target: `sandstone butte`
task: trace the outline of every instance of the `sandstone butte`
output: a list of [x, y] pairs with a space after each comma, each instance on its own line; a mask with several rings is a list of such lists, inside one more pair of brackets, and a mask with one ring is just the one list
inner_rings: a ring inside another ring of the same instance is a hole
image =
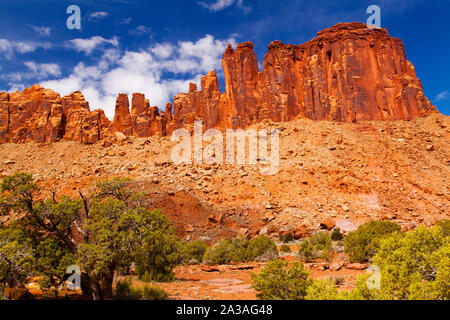
[[244, 128], [267, 119], [277, 122], [289, 121], [299, 118], [345, 122], [352, 122], [368, 120], [406, 120], [424, 116], [437, 110], [424, 95], [422, 85], [415, 72], [413, 64], [407, 60], [402, 41], [389, 35], [386, 29], [369, 29], [364, 23], [341, 23], [318, 33], [316, 38], [302, 45], [286, 45], [279, 41], [272, 41], [264, 58], [263, 70], [259, 73], [258, 62], [251, 42], [240, 43], [235, 50], [230, 44], [223, 55], [222, 63], [225, 79], [225, 93], [220, 92], [217, 76], [214, 70], [202, 78], [200, 92], [195, 84], [190, 84], [188, 93], [181, 93], [175, 96], [172, 104], [168, 102], [164, 113], [155, 107], [140, 93], [133, 94], [131, 106], [127, 95], [119, 94], [116, 103], [114, 119], [109, 121], [102, 110], [91, 111], [81, 92], [75, 92], [61, 99], [58, 93], [35, 85], [21, 92], [9, 93], [0, 93], [0, 143], [49, 142], [68, 140], [91, 144], [117, 132], [130, 136], [145, 137], [156, 135], [167, 136], [180, 127], [190, 129], [195, 120], [202, 120], [205, 128]]

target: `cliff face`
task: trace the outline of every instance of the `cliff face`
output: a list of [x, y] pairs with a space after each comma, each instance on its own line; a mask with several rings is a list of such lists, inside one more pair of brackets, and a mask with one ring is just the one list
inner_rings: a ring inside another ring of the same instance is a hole
[[171, 134], [177, 128], [190, 128], [195, 120], [203, 120], [205, 128], [243, 128], [266, 119], [280, 122], [305, 117], [315, 120], [329, 120], [347, 122], [366, 120], [398, 120], [415, 118], [437, 110], [425, 96], [412, 64], [407, 59], [402, 41], [389, 35], [385, 29], [369, 29], [363, 23], [343, 23], [319, 32], [316, 38], [302, 45], [286, 45], [279, 41], [272, 42], [264, 58], [263, 69], [260, 73], [252, 42], [240, 43], [235, 50], [230, 45], [225, 51], [222, 62], [225, 79], [225, 93], [220, 92], [217, 76], [214, 70], [202, 78], [200, 92], [195, 84], [190, 85], [189, 92], [176, 95], [172, 104], [167, 104], [165, 112], [159, 112], [158, 107], [152, 107], [143, 94], [133, 94], [130, 111], [128, 95], [120, 94], [117, 99], [114, 119], [111, 123], [100, 109], [92, 112], [81, 93], [76, 92], [61, 99], [57, 93], [35, 86], [18, 93], [0, 93], [0, 143], [11, 142], [50, 142], [65, 139], [91, 143], [101, 140], [106, 135], [119, 132], [140, 137]]

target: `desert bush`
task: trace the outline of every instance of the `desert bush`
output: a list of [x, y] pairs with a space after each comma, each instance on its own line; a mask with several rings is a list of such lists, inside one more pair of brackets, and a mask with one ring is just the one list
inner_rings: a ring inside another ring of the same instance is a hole
[[445, 237], [446, 237], [450, 236], [450, 220], [448, 219], [446, 220], [441, 220], [438, 224], [438, 226], [442, 228], [442, 231]]
[[331, 248], [326, 248], [326, 249], [319, 251], [319, 258], [325, 261], [330, 263], [333, 262], [334, 258], [334, 250]]
[[290, 246], [289, 246], [285, 244], [283, 244], [280, 248], [280, 252], [285, 253], [290, 253], [291, 251], [291, 250]]
[[329, 278], [328, 280], [313, 280], [307, 288], [306, 293], [305, 300], [338, 300], [338, 293], [335, 282]]
[[446, 300], [450, 299], [450, 291], [449, 287], [450, 279], [450, 238], [444, 234], [442, 228], [438, 226], [433, 228], [420, 227], [413, 231], [406, 233], [397, 233], [381, 241], [380, 248], [374, 259], [374, 264], [380, 267], [381, 273], [381, 289], [383, 296], [392, 299], [435, 300]]
[[275, 243], [272, 239], [264, 235], [260, 235], [250, 241], [246, 250], [246, 261], [252, 261], [259, 257], [264, 255], [269, 252], [271, 255], [276, 254], [277, 256], [277, 248]]
[[368, 259], [374, 256], [379, 248], [379, 244], [382, 238], [392, 233], [400, 231], [400, 226], [390, 221], [372, 221], [360, 226], [357, 230], [348, 234], [344, 240], [345, 252], [349, 254], [349, 259], [352, 263], [357, 262], [362, 263], [368, 261]]
[[166, 291], [156, 286], [144, 286], [143, 290], [142, 299], [145, 300], [166, 300], [168, 299], [168, 295]]
[[135, 288], [132, 284], [131, 280], [127, 278], [128, 279], [124, 279], [117, 282], [113, 291], [113, 299], [116, 300], [140, 300], [143, 296], [143, 290], [139, 288]]
[[251, 273], [251, 279], [252, 287], [258, 292], [257, 295], [258, 299], [265, 300], [303, 300], [306, 294], [307, 288], [311, 282], [308, 278], [309, 273], [305, 270], [301, 264], [294, 262], [289, 269], [288, 263], [280, 259], [269, 262], [258, 274]]
[[318, 232], [314, 234], [309, 238], [309, 241], [316, 251], [317, 250], [324, 250], [328, 249], [332, 247], [330, 236], [325, 232]]
[[245, 261], [246, 253], [246, 248], [248, 247], [249, 241], [245, 239], [226, 239], [220, 241], [213, 246], [207, 249], [204, 257], [204, 261], [208, 264], [227, 264], [231, 262], [240, 262]]
[[267, 236], [261, 235], [252, 240], [242, 239], [229, 239], [221, 241], [212, 247], [207, 249], [204, 257], [204, 261], [209, 264], [227, 264], [231, 262], [240, 262], [253, 261], [258, 258], [263, 259], [267, 262], [267, 259], [272, 260], [274, 256], [277, 257], [277, 250], [275, 242]]
[[146, 285], [141, 288], [133, 286], [131, 279], [127, 278], [117, 282], [115, 287], [113, 291], [113, 299], [116, 300], [166, 300], [168, 296], [167, 292], [160, 288], [156, 286], [150, 286]]
[[280, 241], [284, 243], [288, 243], [293, 241], [294, 239], [292, 233], [287, 233], [285, 234], [281, 234], [279, 237]]
[[305, 240], [299, 245], [298, 256], [302, 261], [306, 263], [312, 261], [315, 257], [314, 248], [310, 242], [309, 240]]
[[191, 262], [192, 261], [196, 261], [200, 263], [201, 263], [208, 247], [206, 243], [204, 241], [200, 240], [194, 240], [196, 241], [192, 241], [184, 243], [182, 257], [182, 262], [183, 264], [187, 264]]
[[344, 237], [342, 233], [341, 232], [340, 228], [335, 228], [337, 229], [334, 229], [331, 236], [331, 240], [335, 241], [339, 241], [344, 239]]

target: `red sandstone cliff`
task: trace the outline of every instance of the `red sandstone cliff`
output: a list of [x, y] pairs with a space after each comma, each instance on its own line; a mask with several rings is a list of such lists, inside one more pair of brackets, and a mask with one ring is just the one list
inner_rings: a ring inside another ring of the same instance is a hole
[[279, 41], [272, 42], [264, 58], [263, 69], [260, 73], [252, 42], [240, 43], [235, 50], [230, 45], [225, 51], [222, 62], [225, 78], [225, 93], [220, 92], [217, 77], [214, 70], [202, 78], [200, 92], [195, 84], [190, 85], [189, 92], [176, 95], [172, 104], [167, 104], [165, 112], [159, 112], [158, 107], [151, 107], [143, 94], [133, 94], [130, 111], [128, 95], [120, 94], [117, 99], [114, 119], [111, 123], [101, 110], [89, 111], [89, 105], [79, 91], [61, 99], [59, 94], [36, 85], [19, 93], [0, 93], [0, 143], [11, 142], [19, 143], [28, 141], [51, 142], [63, 139], [79, 141], [83, 143], [94, 143], [107, 135], [117, 132], [142, 137], [158, 134], [167, 135], [177, 128], [191, 126], [195, 120], [203, 120], [206, 128], [243, 128], [266, 119], [277, 121], [288, 121], [302, 117], [318, 120], [350, 121], [369, 120], [396, 120], [416, 118], [437, 110], [424, 95], [422, 86], [416, 75], [413, 64], [407, 60], [402, 40], [390, 36], [385, 29], [369, 29], [363, 23], [342, 23], [320, 32], [316, 38], [302, 45], [286, 45]]

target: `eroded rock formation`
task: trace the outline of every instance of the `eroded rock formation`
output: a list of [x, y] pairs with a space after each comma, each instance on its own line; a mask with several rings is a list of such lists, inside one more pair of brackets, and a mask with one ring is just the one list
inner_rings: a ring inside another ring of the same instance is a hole
[[234, 49], [229, 45], [224, 54], [222, 63], [225, 79], [225, 93], [220, 92], [217, 76], [214, 70], [202, 78], [200, 92], [195, 84], [190, 84], [188, 93], [181, 93], [175, 96], [172, 104], [166, 104], [166, 112], [160, 112], [157, 107], [150, 107], [150, 103], [142, 93], [133, 94], [131, 106], [127, 95], [120, 93], [117, 99], [114, 119], [110, 122], [101, 110], [89, 111], [89, 105], [79, 91], [61, 99], [59, 94], [36, 85], [19, 93], [0, 93], [0, 143], [11, 142], [50, 142], [66, 139], [89, 143], [94, 143], [109, 134], [120, 132], [129, 136], [145, 137], [158, 134], [163, 136], [170, 134], [177, 128], [190, 128], [195, 120], [203, 120], [205, 128], [243, 128], [266, 119], [279, 122], [305, 117], [315, 120], [327, 120], [349, 122], [367, 120], [399, 120], [416, 118], [437, 110], [424, 95], [422, 85], [416, 75], [414, 67], [407, 59], [402, 41], [389, 35], [386, 29], [369, 29], [363, 23], [343, 23], [319, 32], [316, 38], [302, 45], [286, 45], [279, 41], [272, 41], [264, 58], [263, 71], [259, 71], [258, 62], [251, 42], [241, 43]]

